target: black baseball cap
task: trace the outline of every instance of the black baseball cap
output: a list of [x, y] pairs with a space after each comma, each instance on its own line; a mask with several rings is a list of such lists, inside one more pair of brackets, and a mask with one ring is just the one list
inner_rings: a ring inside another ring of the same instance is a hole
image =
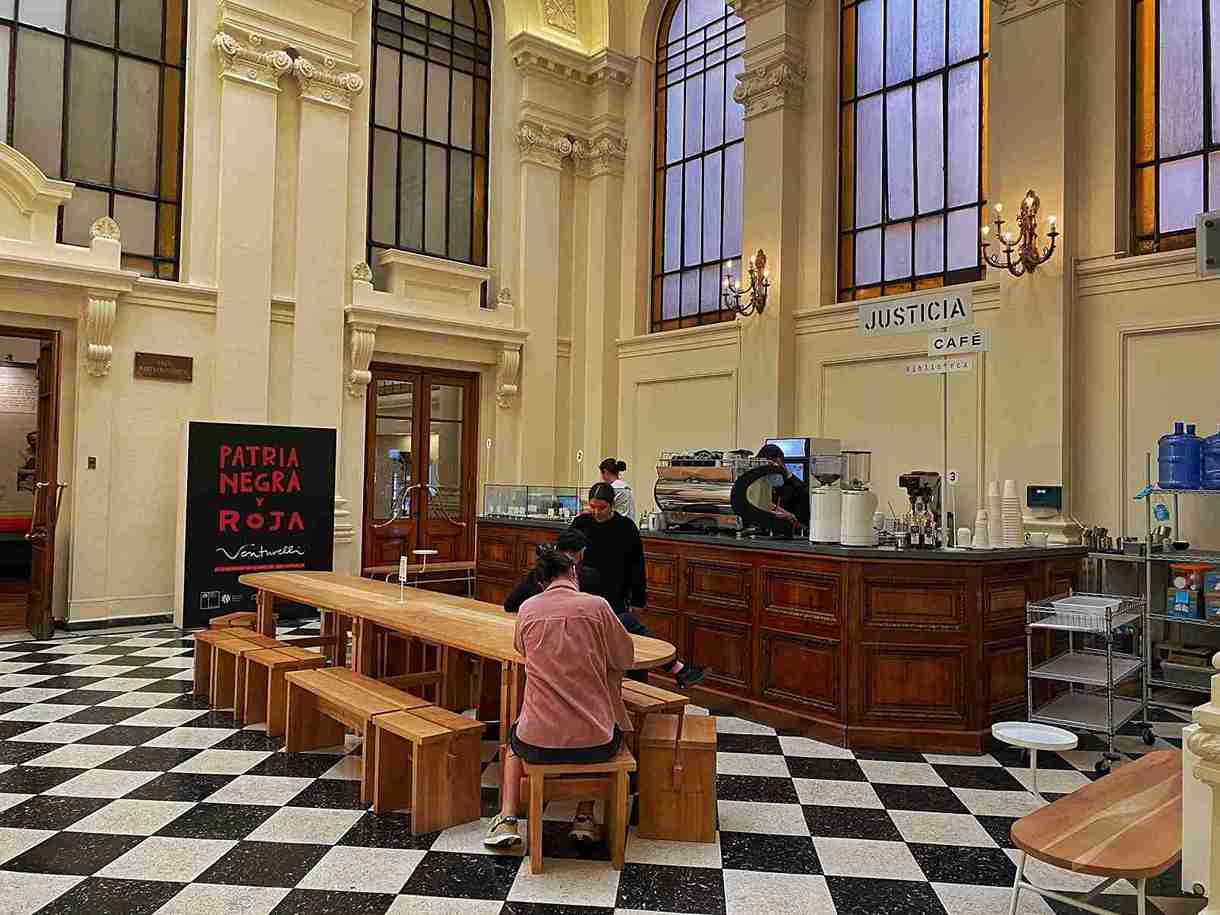
[[777, 445], [773, 443], [767, 443], [757, 453], [756, 457], [762, 459], [783, 461], [785, 457], [783, 450]]

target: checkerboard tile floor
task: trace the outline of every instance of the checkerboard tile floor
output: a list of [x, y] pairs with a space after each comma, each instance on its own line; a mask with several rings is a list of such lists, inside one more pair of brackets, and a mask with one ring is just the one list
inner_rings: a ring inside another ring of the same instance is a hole
[[[375, 816], [360, 804], [358, 741], [318, 753], [288, 754], [259, 727], [242, 729], [191, 694], [192, 641], [174, 629], [0, 645], [0, 913], [208, 913], [443, 913], [449, 915], [688, 913], [827, 913], [885, 915], [1004, 913], [1015, 870], [1010, 825], [1035, 807], [1028, 771], [1018, 753], [1003, 750], [981, 757], [852, 752], [732, 717], [719, 717], [718, 796], [720, 831], [716, 845], [655, 842], [630, 834], [624, 871], [612, 871], [604, 848], [585, 859], [566, 839], [571, 805], [551, 804], [543, 819], [546, 873], [532, 876], [520, 853], [491, 853], [480, 844], [487, 820], [425, 836], [411, 837], [408, 814]], [[1077, 753], [1040, 755], [1044, 791], [1065, 793], [1089, 782], [1100, 745], [1085, 739]], [[1197, 912], [1202, 903], [1181, 896], [1176, 868], [1154, 884], [1155, 910], [1168, 915]], [[1049, 887], [1081, 891], [1094, 883], [1051, 868], [1031, 867], [1033, 877]], [[485, 743], [484, 814], [497, 810], [495, 743]], [[1023, 894], [1022, 915], [1079, 911]], [[1180, 720], [1156, 725], [1162, 744], [1180, 745]], [[1110, 908], [1135, 912], [1130, 889], [1105, 898]], [[1138, 739], [1121, 740], [1132, 756], [1145, 750]], [[281, 637], [308, 633], [317, 623], [282, 631]]]

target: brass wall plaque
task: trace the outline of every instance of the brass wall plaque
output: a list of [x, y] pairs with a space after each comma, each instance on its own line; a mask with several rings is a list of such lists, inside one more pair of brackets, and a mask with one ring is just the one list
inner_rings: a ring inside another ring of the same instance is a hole
[[134, 359], [134, 377], [160, 380], [193, 382], [193, 357], [136, 352]]

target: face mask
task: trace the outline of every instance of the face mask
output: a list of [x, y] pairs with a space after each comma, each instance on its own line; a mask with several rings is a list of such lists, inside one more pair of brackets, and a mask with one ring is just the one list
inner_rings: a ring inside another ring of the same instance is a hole
[[769, 475], [766, 479], [773, 488], [779, 488], [784, 484], [785, 480], [784, 476], [779, 473]]

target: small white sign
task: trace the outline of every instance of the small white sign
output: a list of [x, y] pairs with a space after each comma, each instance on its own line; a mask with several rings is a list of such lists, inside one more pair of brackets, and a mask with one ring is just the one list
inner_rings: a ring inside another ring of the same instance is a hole
[[929, 334], [928, 355], [932, 357], [944, 357], [977, 352], [989, 352], [991, 343], [990, 332], [987, 328], [963, 327], [952, 331]]
[[399, 576], [401, 582], [405, 582], [408, 575], [408, 558], [404, 555], [400, 555]]
[[948, 482], [951, 486], [955, 486], [959, 483], [960, 477], [959, 471], [955, 469], [948, 469], [947, 474]]
[[973, 368], [973, 360], [969, 358], [959, 357], [958, 358], [936, 359], [922, 360], [907, 364], [905, 371], [908, 376], [954, 373], [968, 371]]
[[578, 464], [583, 464], [584, 453], [582, 449], [578, 449], [576, 455], [576, 459]]
[[859, 332], [866, 336], [910, 333], [954, 325], [971, 323], [973, 317], [972, 288], [968, 286], [942, 290], [902, 299], [882, 302], [867, 302], [859, 305]]

